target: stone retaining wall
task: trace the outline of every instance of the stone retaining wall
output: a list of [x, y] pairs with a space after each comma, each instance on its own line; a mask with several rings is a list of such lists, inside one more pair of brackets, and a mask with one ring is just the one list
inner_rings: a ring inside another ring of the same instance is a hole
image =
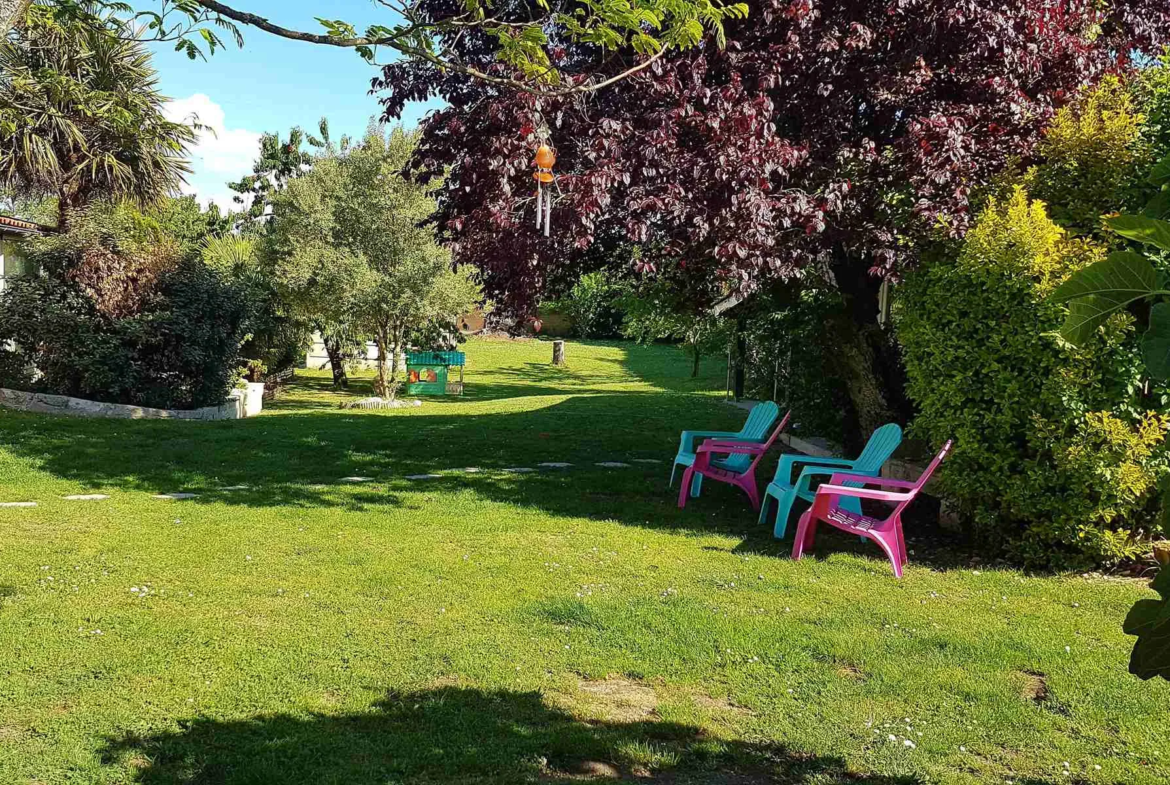
[[73, 416], [127, 419], [173, 419], [210, 421], [215, 420], [242, 419], [245, 415], [244, 390], [233, 390], [224, 405], [188, 410], [172, 410], [92, 401], [60, 395], [26, 392], [0, 388], [0, 407], [32, 412]]

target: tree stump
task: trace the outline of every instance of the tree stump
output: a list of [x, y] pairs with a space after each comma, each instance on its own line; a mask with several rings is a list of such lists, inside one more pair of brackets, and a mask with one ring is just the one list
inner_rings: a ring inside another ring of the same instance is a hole
[[555, 366], [561, 366], [565, 365], [565, 340], [555, 340], [553, 343], [553, 347], [552, 364]]

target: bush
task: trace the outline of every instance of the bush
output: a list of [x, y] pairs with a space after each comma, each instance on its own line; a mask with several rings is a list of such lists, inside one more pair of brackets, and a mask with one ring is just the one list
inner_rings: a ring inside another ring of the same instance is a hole
[[613, 280], [602, 270], [582, 275], [565, 297], [550, 305], [552, 309], [561, 312], [571, 319], [573, 336], [584, 338], [615, 338], [620, 336], [624, 314], [619, 305], [620, 298], [626, 293], [627, 287]]
[[1085, 347], [1073, 348], [1054, 335], [1066, 311], [1045, 297], [1071, 273], [1103, 257], [1105, 249], [1093, 241], [1070, 238], [1021, 187], [1006, 202], [990, 201], [956, 257], [927, 262], [905, 280], [897, 310], [897, 330], [904, 348], [909, 394], [919, 410], [912, 432], [937, 444], [954, 437], [955, 451], [939, 473], [943, 486], [981, 538], [1032, 566], [1064, 568], [1118, 562], [1141, 551], [1140, 538], [1154, 524], [1150, 493], [1168, 472], [1164, 438], [1170, 419], [1147, 410], [1141, 397], [1142, 369], [1130, 315], [1117, 315]]
[[239, 350], [250, 310], [243, 289], [197, 261], [175, 261], [173, 242], [164, 236], [153, 236], [122, 207], [94, 210], [68, 234], [28, 243], [28, 257], [40, 275], [13, 281], [0, 299], [0, 347], [0, 385], [102, 401], [163, 408], [195, 408], [222, 403], [237, 379]]
[[1149, 191], [1141, 183], [1145, 172], [1152, 163], [1151, 145], [1143, 133], [1145, 118], [1137, 109], [1128, 87], [1117, 76], [1109, 76], [1072, 104], [1061, 109], [1046, 132], [1038, 150], [1043, 162], [1029, 173], [1027, 184], [1030, 194], [1048, 203], [1050, 215], [1055, 222], [1074, 231], [1093, 234], [1101, 230], [1101, 215], [1145, 203]]

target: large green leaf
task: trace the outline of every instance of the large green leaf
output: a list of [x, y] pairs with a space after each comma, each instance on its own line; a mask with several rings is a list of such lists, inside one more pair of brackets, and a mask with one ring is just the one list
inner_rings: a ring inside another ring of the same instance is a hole
[[1081, 344], [1112, 314], [1123, 309], [1131, 303], [1158, 291], [1158, 277], [1153, 265], [1143, 255], [1130, 251], [1118, 251], [1104, 260], [1078, 271], [1053, 292], [1052, 297], [1056, 302], [1069, 302], [1069, 314], [1060, 331], [1064, 338], [1074, 344]]
[[1166, 183], [1170, 182], [1170, 155], [1159, 161], [1152, 169], [1148, 179], [1151, 184], [1160, 186]]
[[1058, 302], [1064, 302], [1088, 296], [1099, 296], [1115, 302], [1125, 304], [1149, 295], [1158, 289], [1157, 273], [1151, 262], [1141, 254], [1130, 251], [1119, 251], [1111, 254], [1104, 260], [1077, 271], [1053, 292], [1052, 298]]
[[1149, 679], [1157, 675], [1170, 681], [1170, 569], [1163, 568], [1150, 586], [1161, 595], [1161, 599], [1147, 599], [1138, 601], [1131, 609], [1126, 618], [1123, 627], [1125, 634], [1137, 636], [1137, 641], [1132, 652], [1129, 667], [1130, 672], [1142, 679]]
[[1141, 215], [1123, 215], [1106, 219], [1106, 224], [1118, 234], [1124, 237], [1146, 244], [1153, 245], [1162, 250], [1170, 251], [1170, 222]]
[[1170, 379], [1170, 302], [1162, 301], [1152, 306], [1150, 312], [1149, 327], [1142, 339], [1142, 350], [1147, 370], [1153, 378], [1163, 381]]
[[1059, 332], [1065, 340], [1079, 347], [1114, 313], [1126, 305], [1100, 296], [1092, 295], [1068, 302], [1069, 312]]
[[1141, 214], [1147, 217], [1160, 219], [1165, 218], [1170, 214], [1170, 189], [1165, 189], [1160, 191], [1154, 196], [1143, 210]]

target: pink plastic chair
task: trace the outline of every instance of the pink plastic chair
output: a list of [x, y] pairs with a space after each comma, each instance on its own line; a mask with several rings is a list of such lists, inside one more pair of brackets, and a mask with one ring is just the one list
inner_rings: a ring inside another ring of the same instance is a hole
[[[817, 523], [823, 522], [847, 532], [871, 539], [878, 544], [890, 559], [896, 577], [901, 578], [908, 560], [901, 518], [902, 512], [916, 496], [948, 453], [953, 443], [949, 440], [916, 482], [912, 482], [847, 474], [833, 474], [829, 482], [818, 487], [812, 506], [799, 519], [792, 555], [797, 560], [814, 545]], [[884, 521], [842, 509], [840, 502], [843, 497], [878, 500], [895, 505], [892, 512]], [[844, 482], [855, 482], [867, 487], [846, 487]], [[902, 489], [898, 491], [879, 490], [873, 486]]]
[[[765, 443], [758, 443], [741, 441], [708, 439], [699, 446], [693, 464], [686, 469], [682, 479], [678, 504], [680, 510], [685, 507], [694, 474], [737, 486], [745, 491], [757, 512], [760, 507], [759, 491], [755, 476], [755, 470], [764, 454], [770, 449], [786, 426], [791, 415], [788, 411]], [[720, 459], [719, 455], [730, 456], [736, 455], [755, 456], [750, 464], [742, 470], [726, 468], [726, 461]], [[719, 461], [722, 465], [716, 465], [712, 461]]]

